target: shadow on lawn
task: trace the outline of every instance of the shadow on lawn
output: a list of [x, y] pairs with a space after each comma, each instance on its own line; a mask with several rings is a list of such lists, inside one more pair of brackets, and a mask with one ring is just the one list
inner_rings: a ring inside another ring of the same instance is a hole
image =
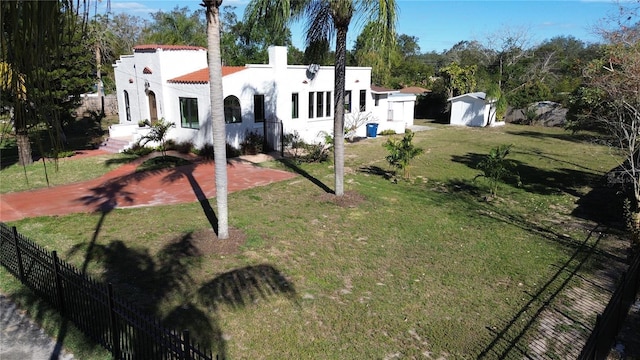
[[549, 138], [571, 142], [578, 143], [589, 143], [602, 142], [603, 140], [601, 135], [596, 136], [596, 135], [585, 133], [571, 133], [567, 132], [563, 133], [548, 133], [533, 131], [525, 130], [520, 131], [506, 131], [506, 133], [511, 135], [522, 136], [540, 139]]
[[309, 180], [314, 184], [327, 193], [331, 194], [335, 194], [335, 191], [330, 188], [321, 181], [314, 177], [299, 166], [294, 160], [290, 159], [281, 159], [280, 162], [288, 168], [300, 175]]
[[[200, 268], [204, 259], [191, 232], [167, 244], [154, 255], [147, 249], [136, 249], [128, 246], [121, 241], [113, 241], [107, 245], [95, 244], [89, 252], [89, 244], [77, 245], [71, 249], [69, 255], [84, 251], [104, 267], [102, 275], [103, 281], [112, 283], [115, 291], [119, 296], [123, 296], [142, 310], [159, 318], [164, 326], [176, 330], [188, 329], [196, 343], [210, 349], [221, 358], [225, 358], [227, 350], [217, 313], [221, 306], [226, 305], [235, 311], [251, 305], [258, 299], [268, 300], [277, 296], [284, 296], [295, 302], [297, 295], [293, 284], [273, 265], [263, 264], [235, 269], [219, 275], [203, 284], [197, 283], [190, 274]], [[173, 304], [170, 309], [166, 309], [168, 303]], [[135, 347], [136, 340], [132, 339]]]
[[[574, 358], [575, 352], [581, 351], [583, 338], [579, 335], [568, 340], [564, 336], [575, 336], [564, 332], [562, 337], [547, 338], [557, 330], [556, 325], [548, 325], [550, 316], [558, 316], [568, 323], [567, 327], [573, 329], [579, 333], [590, 333], [592, 328], [587, 318], [595, 315], [596, 309], [582, 309], [583, 314], [562, 303], [559, 296], [562, 292], [574, 287], [574, 282], [578, 280], [590, 282], [594, 286], [606, 286], [600, 290], [612, 294], [620, 275], [620, 266], [626, 263], [624, 252], [613, 251], [606, 245], [598, 246], [605, 237], [609, 236], [611, 229], [603, 224], [587, 225], [579, 221], [574, 225], [589, 231], [584, 239], [577, 239], [546, 226], [487, 201], [481, 200], [483, 191], [476, 183], [466, 180], [453, 180], [441, 186], [445, 201], [458, 201], [473, 214], [493, 219], [508, 225], [518, 227], [536, 236], [541, 237], [564, 248], [571, 256], [561, 264], [552, 265], [557, 270], [545, 278], [545, 282], [530, 292], [523, 291], [523, 300], [527, 299], [510, 319], [499, 320], [486, 328], [487, 332], [478, 338], [484, 346], [477, 357], [481, 359], [536, 358], [549, 356], [554, 349], [562, 352], [555, 354], [561, 358]], [[598, 198], [588, 204], [595, 209], [602, 206], [596, 200], [607, 201], [603, 198]], [[599, 278], [595, 281], [584, 278], [578, 272], [590, 274]], [[542, 344], [549, 344], [553, 342], [548, 350]], [[564, 226], [574, 226], [570, 223]]]
[[[523, 162], [513, 159], [509, 159], [514, 166], [514, 173], [518, 175], [522, 188], [529, 192], [544, 195], [548, 195], [564, 193], [579, 197], [583, 195], [580, 191], [582, 187], [589, 186], [598, 182], [604, 174], [596, 174], [592, 169], [582, 168], [590, 171], [576, 170], [567, 168], [553, 169], [543, 169], [530, 166]], [[480, 162], [488, 156], [486, 155], [473, 153], [469, 153], [463, 156], [453, 155], [451, 160], [465, 165], [473, 169], [477, 169]], [[517, 186], [517, 179], [509, 179], [508, 183], [513, 186]], [[552, 159], [562, 163], [573, 164], [558, 160]], [[477, 174], [481, 174], [480, 169]]]
[[[250, 305], [258, 298], [266, 299], [276, 295], [283, 295], [295, 300], [296, 294], [294, 286], [273, 266], [265, 264], [237, 269], [222, 274], [200, 286], [190, 276], [189, 270], [199, 267], [202, 256], [191, 233], [171, 242], [154, 255], [147, 250], [130, 248], [121, 241], [114, 241], [107, 245], [96, 244], [105, 217], [120, 203], [132, 203], [135, 195], [123, 189], [131, 182], [139, 182], [150, 176], [164, 174], [163, 182], [170, 184], [186, 177], [212, 229], [217, 233], [217, 218], [203, 190], [193, 175], [196, 164], [190, 164], [168, 169], [158, 169], [132, 173], [109, 181], [91, 190], [92, 194], [78, 199], [87, 205], [93, 205], [101, 215], [90, 243], [74, 246], [69, 255], [85, 252], [85, 262], [81, 271], [85, 272], [88, 262], [94, 259], [104, 266], [103, 280], [113, 284], [114, 290], [145, 311], [161, 318], [164, 326], [176, 329], [189, 329], [194, 340], [224, 358], [226, 353], [226, 348], [219, 325], [216, 312], [222, 304], [237, 309]], [[168, 312], [160, 307], [167, 301], [181, 303]], [[59, 338], [60, 344], [66, 331], [61, 331]], [[203, 306], [213, 310], [208, 312]]]
[[[589, 326], [562, 309], [557, 308], [554, 304], [561, 292], [567, 289], [571, 281], [578, 276], [578, 272], [593, 255], [596, 248], [604, 236], [597, 225], [577, 247], [569, 259], [562, 264], [557, 266], [557, 271], [550, 276], [545, 283], [533, 293], [524, 292], [529, 299], [516, 313], [512, 318], [497, 326], [487, 326], [487, 329], [493, 338], [477, 357], [481, 359], [501, 359], [521, 357], [526, 358], [534, 358], [545, 357], [554, 353], [562, 358], [571, 357], [569, 353], [579, 353], [581, 348], [575, 349], [582, 337], [573, 337], [566, 343], [561, 338], [551, 339], [560, 343], [554, 343], [553, 349], [532, 345], [537, 340], [547, 343], [545, 330], [539, 330], [538, 327], [545, 329], [546, 325], [542, 321], [544, 311], [556, 311], [586, 332], [593, 330]], [[540, 339], [535, 335], [539, 332], [543, 332]], [[557, 331], [552, 326], [548, 331]]]

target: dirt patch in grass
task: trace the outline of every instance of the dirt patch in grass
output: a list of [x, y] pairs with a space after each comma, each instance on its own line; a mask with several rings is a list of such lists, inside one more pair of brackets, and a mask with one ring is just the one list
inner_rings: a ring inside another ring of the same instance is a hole
[[346, 191], [343, 196], [339, 197], [333, 194], [329, 193], [324, 193], [319, 196], [319, 200], [323, 202], [330, 202], [341, 207], [348, 208], [352, 208], [356, 207], [360, 204], [366, 200], [364, 196], [354, 191]]
[[229, 238], [222, 240], [218, 238], [215, 232], [211, 229], [205, 229], [197, 231], [192, 234], [192, 238], [193, 244], [200, 253], [202, 255], [216, 254], [217, 255], [226, 255], [239, 254], [241, 247], [245, 244], [247, 237], [241, 230], [230, 228], [229, 231]]

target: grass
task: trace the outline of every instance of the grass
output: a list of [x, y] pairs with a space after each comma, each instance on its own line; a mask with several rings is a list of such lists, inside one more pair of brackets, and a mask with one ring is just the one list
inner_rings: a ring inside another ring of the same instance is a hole
[[167, 168], [174, 168], [192, 163], [190, 161], [177, 157], [165, 155], [151, 158], [143, 162], [143, 163], [135, 170], [139, 172], [146, 171], [150, 171], [162, 169]]
[[120, 154], [114, 155], [110, 154], [76, 159], [72, 157], [59, 159], [55, 161], [51, 159], [42, 159], [30, 165], [24, 167], [20, 165], [16, 164], [7, 167], [0, 170], [0, 193], [4, 193], [31, 190], [72, 183], [93, 179], [102, 175], [135, 158], [135, 156]]
[[[496, 336], [488, 329], [506, 324], [565, 262], [575, 253], [591, 228], [574, 216], [582, 200], [617, 161], [608, 148], [558, 130], [509, 125], [490, 129], [455, 128], [429, 124], [437, 129], [416, 133], [414, 143], [426, 151], [412, 162], [412, 181], [395, 184], [379, 175], [387, 170], [383, 136], [347, 145], [345, 189], [360, 200], [352, 206], [337, 206], [318, 183], [333, 187], [333, 174], [331, 164], [302, 164], [298, 170], [307, 176], [229, 195], [229, 224], [246, 235], [247, 240], [236, 253], [207, 250], [207, 240], [214, 237], [200, 203], [114, 210], [107, 214], [84, 214], [26, 219], [12, 223], [19, 231], [80, 268], [87, 258], [87, 250], [92, 243], [88, 272], [100, 279], [113, 282], [117, 292], [125, 294], [173, 327], [189, 327], [196, 338], [227, 357], [237, 359], [274, 358], [312, 359], [317, 358], [356, 359], [406, 357], [476, 358]], [[511, 155], [523, 185], [501, 184], [497, 197], [487, 202], [488, 186], [481, 180], [471, 181], [480, 172], [473, 167], [493, 147], [500, 144], [514, 144]], [[3, 271], [0, 290], [24, 300], [20, 286]], [[82, 352], [83, 342], [66, 344], [75, 352]]]

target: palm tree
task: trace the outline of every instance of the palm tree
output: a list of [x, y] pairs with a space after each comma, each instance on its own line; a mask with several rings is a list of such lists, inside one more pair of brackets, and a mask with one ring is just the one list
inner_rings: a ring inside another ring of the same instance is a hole
[[378, 48], [388, 54], [395, 43], [395, 26], [397, 19], [397, 5], [396, 0], [252, 0], [247, 7], [245, 15], [248, 23], [263, 21], [272, 26], [280, 27], [306, 16], [307, 21], [306, 34], [307, 45], [320, 41], [330, 40], [336, 34], [335, 69], [334, 133], [334, 154], [335, 196], [344, 196], [344, 111], [347, 33], [354, 14], [361, 14], [365, 20], [375, 22], [378, 33], [375, 38], [379, 39]]
[[202, 5], [206, 8], [208, 54], [211, 113], [211, 119], [213, 130], [213, 140], [215, 171], [216, 194], [218, 226], [218, 230], [217, 234], [219, 239], [229, 239], [228, 220], [227, 183], [226, 152], [226, 140], [222, 86], [222, 67], [220, 45], [220, 22], [219, 11], [223, 0], [204, 0]]

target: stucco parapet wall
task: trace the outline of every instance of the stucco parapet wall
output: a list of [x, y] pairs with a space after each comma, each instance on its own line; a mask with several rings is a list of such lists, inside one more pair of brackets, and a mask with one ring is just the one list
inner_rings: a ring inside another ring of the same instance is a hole
[[206, 51], [207, 49], [203, 47], [186, 45], [170, 45], [148, 44], [140, 45], [134, 46], [134, 52], [154, 52], [158, 50], [169, 51], [194, 50], [199, 51]]

